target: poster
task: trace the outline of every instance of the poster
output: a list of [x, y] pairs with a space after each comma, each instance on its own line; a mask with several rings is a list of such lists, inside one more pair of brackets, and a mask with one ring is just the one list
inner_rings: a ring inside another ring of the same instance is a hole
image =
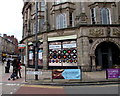
[[42, 58], [43, 54], [43, 50], [39, 50], [38, 54], [38, 58], [41, 60], [43, 57]]
[[52, 75], [52, 79], [81, 79], [81, 70], [79, 69], [54, 69], [52, 73], [54, 73]]
[[120, 68], [115, 68], [117, 69], [107, 69], [107, 78], [120, 78]]
[[31, 51], [29, 51], [29, 60], [32, 60], [33, 58], [33, 52]]

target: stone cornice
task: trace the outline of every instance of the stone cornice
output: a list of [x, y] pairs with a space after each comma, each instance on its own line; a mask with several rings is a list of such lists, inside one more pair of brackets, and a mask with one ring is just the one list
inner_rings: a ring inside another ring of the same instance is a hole
[[[50, 30], [39, 33], [37, 34], [40, 35], [46, 33], [55, 32], [67, 30], [72, 30], [77, 29], [81, 27], [120, 27], [120, 24], [113, 24], [107, 25], [109, 24], [105, 25], [97, 24], [96, 25], [90, 24], [80, 24], [79, 26], [67, 28], [61, 29]], [[27, 36], [20, 41], [21, 42], [22, 42], [27, 39], [32, 37], [36, 35], [34, 34]]]

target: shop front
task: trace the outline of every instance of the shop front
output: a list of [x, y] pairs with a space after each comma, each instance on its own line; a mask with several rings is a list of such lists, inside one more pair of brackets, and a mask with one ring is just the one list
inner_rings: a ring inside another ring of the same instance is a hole
[[[34, 44], [32, 44], [28, 46], [28, 67], [35, 67], [35, 48]], [[43, 64], [43, 44], [41, 43], [38, 47], [38, 67], [42, 68]]]
[[49, 51], [48, 55], [48, 59], [49, 57], [48, 62], [48, 66], [50, 67], [54, 67], [58, 66], [62, 67], [67, 66], [78, 66], [77, 63], [77, 45], [76, 36], [74, 35], [75, 36], [73, 40], [73, 38], [71, 39], [66, 36], [66, 37], [63, 38], [65, 39], [60, 39], [63, 37], [59, 37], [59, 39], [53, 40], [52, 39], [56, 37], [54, 37], [51, 39], [52, 38], [48, 38], [49, 42], [48, 40], [48, 53]]

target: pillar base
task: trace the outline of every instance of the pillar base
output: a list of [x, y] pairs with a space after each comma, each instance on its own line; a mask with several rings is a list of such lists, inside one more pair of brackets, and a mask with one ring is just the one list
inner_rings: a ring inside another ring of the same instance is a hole
[[85, 66], [81, 66], [82, 71], [86, 72], [91, 71], [92, 71], [92, 70], [91, 66], [87, 65]]

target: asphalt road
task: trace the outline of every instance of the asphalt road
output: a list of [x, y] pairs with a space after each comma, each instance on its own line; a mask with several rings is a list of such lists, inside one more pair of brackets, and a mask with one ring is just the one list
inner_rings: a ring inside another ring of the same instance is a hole
[[95, 86], [78, 86], [74, 87], [70, 86], [69, 87], [65, 87], [65, 92], [69, 94], [118, 94], [118, 89], [119, 89], [118, 85], [99, 85]]
[[95, 86], [97, 85], [92, 86], [94, 85], [88, 86], [53, 86], [37, 85], [22, 85], [20, 89], [15, 92], [15, 94], [22, 94], [20, 93], [28, 94], [118, 94], [118, 88], [119, 88], [117, 84], [115, 86], [115, 84], [113, 85], [99, 85]]

